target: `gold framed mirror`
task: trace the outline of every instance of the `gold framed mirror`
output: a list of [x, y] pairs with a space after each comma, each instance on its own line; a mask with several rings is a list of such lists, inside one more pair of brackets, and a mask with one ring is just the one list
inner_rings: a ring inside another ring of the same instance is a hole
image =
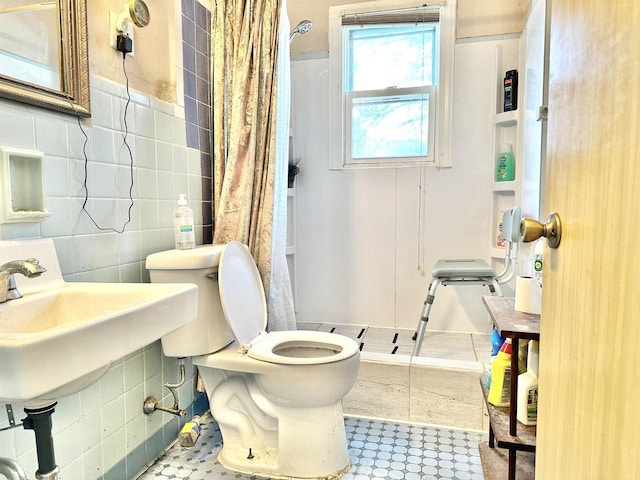
[[8, 0], [0, 3], [0, 96], [33, 105], [82, 116], [90, 117], [89, 70], [87, 39], [87, 25], [86, 0], [60, 0], [48, 1], [22, 0]]

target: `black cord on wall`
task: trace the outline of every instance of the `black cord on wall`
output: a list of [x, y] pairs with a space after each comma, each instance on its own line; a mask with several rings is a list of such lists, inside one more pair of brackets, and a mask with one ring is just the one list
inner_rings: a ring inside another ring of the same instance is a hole
[[111, 231], [117, 233], [124, 233], [126, 227], [131, 221], [131, 212], [134, 205], [133, 197], [134, 179], [134, 161], [132, 151], [127, 141], [128, 131], [127, 114], [131, 99], [129, 88], [129, 79], [126, 70], [126, 52], [123, 53], [122, 67], [126, 82], [127, 101], [125, 105], [123, 118], [124, 128], [123, 143], [129, 153], [130, 163], [129, 161], [130, 176], [129, 197], [130, 203], [128, 209], [128, 217], [120, 229], [109, 227], [104, 227], [100, 226], [91, 214], [86, 207], [89, 199], [88, 182], [88, 157], [86, 152], [86, 148], [89, 138], [80, 121], [80, 116], [77, 116], [77, 121], [81, 131], [85, 139], [83, 145], [84, 167], [84, 177], [83, 186], [85, 194], [82, 209], [86, 214], [97, 229], [103, 231]]

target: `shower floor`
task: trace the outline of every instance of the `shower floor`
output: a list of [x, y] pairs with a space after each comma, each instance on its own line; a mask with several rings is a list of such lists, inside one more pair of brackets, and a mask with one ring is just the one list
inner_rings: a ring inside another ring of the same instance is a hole
[[[481, 432], [389, 421], [352, 417], [345, 419], [351, 468], [340, 480], [381, 480], [385, 479], [434, 480], [452, 479], [461, 480], [483, 480], [483, 476], [478, 450], [478, 442], [486, 439], [486, 434]], [[221, 447], [221, 435], [216, 423], [210, 417], [202, 426], [200, 437], [194, 447], [184, 448], [175, 443], [160, 459], [137, 479], [142, 480], [166, 480], [177, 479], [202, 480], [216, 480], [224, 478], [240, 480], [256, 480], [260, 477], [227, 471], [215, 460]]]
[[[411, 356], [415, 342], [411, 340], [416, 330], [409, 329], [323, 323], [312, 323], [298, 322], [297, 327], [301, 330], [316, 330], [340, 334], [353, 339], [360, 345], [364, 359], [377, 359], [390, 361], [409, 362], [407, 356]], [[491, 349], [489, 334], [454, 333], [448, 332], [430, 331], [426, 329], [420, 354], [414, 361], [420, 361], [419, 358], [430, 358], [474, 363], [488, 361], [488, 353]]]
[[487, 369], [491, 347], [489, 334], [478, 334], [426, 331], [420, 356], [412, 356], [414, 330], [320, 323], [298, 323], [298, 329], [334, 332], [352, 338], [361, 345], [361, 364], [356, 384], [343, 401], [344, 414], [455, 427], [465, 429], [488, 430], [488, 419], [478, 379]]

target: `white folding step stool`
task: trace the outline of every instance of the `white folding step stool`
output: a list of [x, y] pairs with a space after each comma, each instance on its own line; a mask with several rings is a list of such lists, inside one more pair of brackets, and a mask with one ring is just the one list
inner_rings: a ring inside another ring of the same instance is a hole
[[487, 286], [493, 295], [502, 296], [500, 284], [505, 283], [512, 279], [515, 273], [516, 262], [511, 261], [511, 252], [513, 244], [517, 245], [519, 238], [519, 229], [521, 213], [519, 207], [514, 207], [504, 213], [502, 225], [502, 234], [506, 241], [505, 256], [505, 267], [500, 274], [496, 274], [495, 270], [483, 260], [477, 259], [448, 259], [438, 260], [432, 269], [432, 279], [429, 285], [427, 296], [422, 309], [416, 333], [413, 338], [416, 342], [414, 346], [413, 355], [419, 355], [428, 321], [431, 308], [435, 299], [436, 290], [439, 285], [480, 285]]

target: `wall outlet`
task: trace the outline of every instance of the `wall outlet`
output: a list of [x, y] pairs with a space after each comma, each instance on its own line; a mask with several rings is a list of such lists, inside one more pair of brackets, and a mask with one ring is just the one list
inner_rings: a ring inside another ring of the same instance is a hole
[[109, 41], [112, 48], [117, 51], [117, 37], [119, 33], [127, 34], [131, 40], [132, 50], [128, 55], [133, 57], [135, 52], [134, 29], [133, 23], [128, 19], [122, 15], [112, 11], [109, 11]]

